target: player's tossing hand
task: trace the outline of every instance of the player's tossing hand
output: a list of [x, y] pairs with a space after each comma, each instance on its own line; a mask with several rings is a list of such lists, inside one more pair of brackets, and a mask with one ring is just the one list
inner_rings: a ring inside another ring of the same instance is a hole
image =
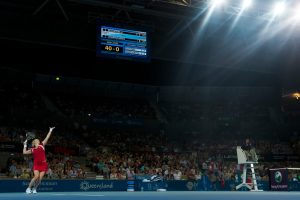
[[49, 131], [52, 132], [54, 128], [55, 130], [55, 127], [54, 127], [49, 127]]
[[25, 149], [27, 146], [27, 141], [26, 139], [23, 143]]

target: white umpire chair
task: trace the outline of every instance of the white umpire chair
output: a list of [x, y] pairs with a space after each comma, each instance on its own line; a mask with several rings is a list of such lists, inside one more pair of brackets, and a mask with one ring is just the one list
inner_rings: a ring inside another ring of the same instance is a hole
[[[258, 189], [256, 177], [254, 166], [254, 164], [256, 164], [259, 162], [251, 161], [247, 161], [247, 157], [244, 151], [241, 147], [242, 146], [237, 146], [237, 154], [238, 164], [243, 165], [243, 172], [242, 179], [242, 183], [236, 186], [236, 190], [241, 189], [239, 188], [245, 187], [249, 189], [251, 191], [264, 191]], [[251, 168], [252, 179], [252, 183], [250, 184], [246, 182], [247, 176], [247, 169]]]

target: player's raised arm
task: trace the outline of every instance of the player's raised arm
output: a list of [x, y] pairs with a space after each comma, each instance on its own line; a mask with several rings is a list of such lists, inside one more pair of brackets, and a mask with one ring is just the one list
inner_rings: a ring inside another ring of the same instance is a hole
[[25, 140], [23, 144], [24, 145], [23, 148], [23, 154], [30, 154], [33, 152], [29, 149], [28, 151], [27, 148], [27, 140]]
[[48, 141], [48, 139], [49, 139], [51, 135], [53, 130], [55, 127], [49, 127], [49, 131], [45, 139], [42, 141], [43, 145], [46, 145]]

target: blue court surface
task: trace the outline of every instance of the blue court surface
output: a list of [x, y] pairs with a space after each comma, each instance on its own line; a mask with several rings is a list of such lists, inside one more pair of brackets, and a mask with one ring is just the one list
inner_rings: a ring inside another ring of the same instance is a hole
[[150, 200], [164, 200], [168, 199], [177, 200], [296, 200], [300, 200], [300, 192], [70, 192], [66, 193], [60, 192], [52, 192], [50, 193], [42, 192], [34, 195], [32, 194], [28, 195], [24, 193], [0, 193], [0, 200], [24, 200], [28, 199], [47, 200], [99, 200], [133, 200], [137, 199]]

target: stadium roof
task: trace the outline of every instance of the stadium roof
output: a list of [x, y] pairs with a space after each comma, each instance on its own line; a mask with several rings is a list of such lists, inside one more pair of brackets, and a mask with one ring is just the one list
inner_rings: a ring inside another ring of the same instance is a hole
[[[291, 27], [284, 24], [284, 20], [278, 21], [272, 24], [256, 15], [241, 17], [236, 24], [237, 15], [232, 10], [236, 4], [222, 11], [214, 11], [208, 20], [207, 16], [208, 10], [204, 10], [208, 1], [200, 0], [70, 0], [61, 1], [50, 0], [0, 0], [0, 41], [2, 56], [2, 66], [15, 67], [39, 73], [57, 73], [91, 77], [95, 78], [129, 82], [164, 84], [199, 84], [234, 85], [238, 84], [259, 85], [280, 85], [283, 80], [287, 84], [299, 84], [298, 78], [296, 74], [300, 61], [299, 53], [300, 31], [298, 27]], [[146, 27], [150, 34], [152, 59], [151, 63], [140, 63], [110, 60], [95, 61], [95, 36], [96, 19], [118, 23], [125, 23], [133, 27]], [[274, 0], [265, 1], [267, 6]]]

